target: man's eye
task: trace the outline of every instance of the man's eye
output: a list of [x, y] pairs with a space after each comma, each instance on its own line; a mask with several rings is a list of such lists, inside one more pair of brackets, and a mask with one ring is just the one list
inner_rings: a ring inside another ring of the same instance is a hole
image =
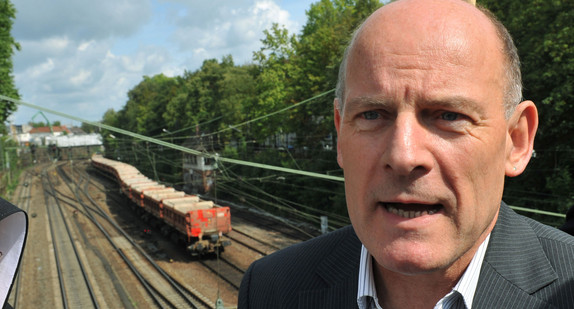
[[380, 115], [377, 112], [373, 111], [365, 111], [367, 112], [363, 112], [363, 117], [367, 120], [373, 120], [378, 119]]
[[460, 115], [458, 113], [452, 112], [445, 112], [440, 115], [441, 119], [447, 121], [453, 121], [458, 119]]

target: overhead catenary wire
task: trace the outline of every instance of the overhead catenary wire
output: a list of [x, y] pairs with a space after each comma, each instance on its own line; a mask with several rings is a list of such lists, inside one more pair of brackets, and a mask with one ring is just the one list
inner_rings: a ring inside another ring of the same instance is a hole
[[[4, 95], [0, 95], [0, 100], [5, 100], [20, 105], [25, 106], [59, 116], [87, 124], [121, 134], [183, 152], [215, 159], [217, 161], [264, 169], [293, 174], [340, 182], [344, 182], [344, 177], [323, 174], [319, 173], [293, 169], [241, 160], [222, 157], [217, 154], [212, 154], [199, 151], [150, 137], [97, 122], [87, 120], [71, 115], [8, 97]], [[279, 110], [244, 122], [213, 133], [208, 134], [213, 135], [223, 132], [260, 120], [310, 102], [318, 98], [334, 92], [334, 88], [316, 96]], [[534, 209], [515, 206], [509, 206], [512, 208], [519, 211], [527, 212], [564, 218], [565, 214], [551, 212]]]
[[[261, 199], [257, 199], [258, 202], [262, 204], [268, 204], [280, 210], [287, 211], [284, 203], [286, 200], [263, 191], [254, 184], [247, 182], [249, 180], [260, 180], [262, 177], [255, 177], [251, 179], [242, 178], [232, 172], [234, 175], [229, 175], [229, 169], [224, 168], [224, 165], [221, 165], [222, 169], [222, 176], [221, 180], [233, 180], [235, 181], [240, 180], [245, 189], [249, 189], [264, 195], [275, 200], [281, 204], [283, 204], [283, 206], [272, 204], [267, 201]], [[547, 215], [555, 217], [564, 218], [566, 214], [545, 211], [543, 210], [533, 209], [510, 205], [512, 208], [518, 211], [533, 213], [543, 215]], [[217, 185], [223, 188], [225, 187], [227, 191], [245, 194], [245, 191], [236, 190], [235, 186], [227, 186], [220, 181]], [[156, 162], [157, 163], [161, 162], [174, 167], [180, 167], [174, 161], [166, 160], [160, 157]], [[292, 201], [286, 201], [289, 203], [305, 209], [320, 213], [322, 212], [310, 207], [295, 203]], [[142, 147], [130, 154], [139, 153], [144, 155], [146, 151]], [[528, 198], [528, 200], [535, 200], [540, 202], [553, 203], [553, 201], [543, 200]], [[171, 175], [159, 173], [157, 174], [166, 177]], [[182, 184], [182, 182], [173, 182], [173, 184]], [[330, 194], [338, 194], [334, 192], [324, 192]], [[293, 184], [285, 184], [292, 187], [296, 185]], [[298, 214], [296, 215], [300, 217], [304, 217], [304, 215]], [[290, 210], [287, 212], [297, 212], [294, 210]], [[318, 217], [317, 218], [313, 217], [313, 221], [316, 221]], [[555, 196], [559, 198], [564, 196]], [[142, 146], [140, 143], [138, 146]], [[315, 190], [313, 187], [311, 190]], [[253, 195], [251, 198], [255, 198]], [[331, 216], [334, 214], [328, 214]]]
[[[240, 177], [228, 168], [225, 166], [220, 166], [221, 173], [227, 177], [235, 179], [236, 181], [233, 186], [227, 186], [226, 182], [223, 185], [226, 191], [235, 192], [236, 194], [256, 200], [261, 204], [266, 204], [304, 219], [315, 222], [320, 222], [320, 215], [329, 215], [331, 219], [331, 224], [341, 227], [350, 223], [347, 217], [340, 216], [327, 211], [318, 209], [276, 196], [265, 191], [255, 185]], [[249, 190], [275, 200], [277, 204], [275, 204], [257, 197], [253, 195], [247, 194], [245, 190]], [[308, 213], [295, 208], [296, 207], [312, 212]], [[237, 186], [241, 186], [244, 190], [240, 190]], [[220, 181], [217, 186], [222, 186]], [[331, 191], [330, 194], [337, 193]], [[317, 216], [310, 213], [318, 214]], [[231, 177], [231, 174], [236, 177]]]
[[[0, 94], [0, 99], [12, 102], [16, 104], [40, 110], [52, 114], [88, 124], [94, 126], [124, 135], [125, 135], [159, 145], [195, 155], [200, 155], [223, 162], [236, 164], [264, 169], [296, 174], [306, 176], [343, 182], [344, 178], [342, 177], [327, 175], [319, 173], [293, 169], [270, 165], [222, 157], [217, 154], [204, 153], [199, 151], [139, 134], [111, 126], [97, 122], [86, 120], [81, 118], [57, 111], [15, 99]], [[331, 90], [313, 98], [316, 98], [332, 92], [335, 90]], [[301, 104], [310, 100], [308, 99], [290, 107], [291, 108]], [[273, 113], [277, 113], [287, 110], [283, 109]], [[248, 122], [252, 122], [261, 118], [259, 117]], [[239, 125], [248, 124], [245, 122]]]
[[[163, 132], [155, 137], [167, 137], [172, 139], [179, 138], [177, 137], [169, 137], [168, 136], [178, 133], [183, 132], [190, 130], [195, 130], [196, 127], [211, 123], [220, 119], [224, 116], [230, 114], [234, 113], [233, 112], [229, 112], [229, 113], [222, 115], [200, 123], [197, 123], [191, 126], [172, 131], [161, 131]], [[154, 130], [165, 129], [166, 126], [159, 126], [161, 127], [156, 127], [150, 130], [147, 130], [153, 132]]]
[[309, 103], [314, 101], [319, 98], [332, 93], [335, 92], [335, 89], [331, 89], [315, 96], [302, 101], [271, 113], [257, 117], [236, 125], [230, 125], [229, 127], [213, 133], [206, 134], [205, 136], [214, 135], [241, 127], [250, 123], [261, 120], [286, 111], [292, 109], [301, 105]]

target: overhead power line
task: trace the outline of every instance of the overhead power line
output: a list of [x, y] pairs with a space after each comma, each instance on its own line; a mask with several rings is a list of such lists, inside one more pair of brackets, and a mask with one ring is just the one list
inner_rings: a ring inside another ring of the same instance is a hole
[[[282, 172], [317, 178], [322, 179], [344, 182], [344, 178], [335, 176], [312, 172], [299, 170], [264, 164], [240, 160], [222, 157], [217, 154], [203, 153], [199, 151], [146, 136], [97, 122], [87, 120], [74, 116], [29, 103], [2, 95], [0, 95], [0, 99], [12, 102], [18, 105], [22, 105], [76, 121], [81, 122], [104, 129], [120, 134], [125, 135], [159, 145], [195, 155], [201, 155], [205, 157], [212, 158], [218, 161], [246, 166]], [[333, 90], [321, 94], [324, 95], [333, 91]], [[311, 99], [296, 104], [299, 105]], [[286, 110], [285, 109], [275, 112], [276, 113]], [[314, 97], [315, 99], [321, 95]], [[255, 121], [256, 119], [249, 122]]]
[[[322, 179], [335, 181], [344, 182], [344, 178], [335, 176], [318, 173], [292, 169], [270, 165], [222, 157], [216, 154], [205, 153], [192, 149], [177, 145], [157, 139], [107, 125], [97, 122], [90, 121], [74, 116], [29, 103], [2, 95], [0, 95], [0, 99], [15, 103], [15, 104], [25, 106], [59, 116], [94, 126], [124, 135], [143, 140], [152, 143], [184, 152], [196, 155], [201, 155], [205, 157], [213, 158], [217, 161], [270, 170], [300, 175]], [[284, 111], [325, 95], [335, 90], [330, 90], [312, 98], [301, 102], [294, 105], [261, 117], [256, 118], [233, 127], [241, 126], [246, 124]], [[564, 214], [556, 213], [533, 209], [520, 207], [511, 205], [510, 207], [516, 210], [521, 211], [559, 217], [565, 217]]]
[[322, 97], [335, 91], [335, 89], [332, 89], [315, 96], [295, 104], [265, 115], [251, 119], [242, 123], [235, 125], [230, 125], [229, 127], [213, 133], [207, 134], [205, 135], [213, 135], [221, 133], [230, 130], [237, 129], [237, 128], [259, 120], [270, 117], [276, 114], [278, 114], [301, 105], [304, 104], [311, 102], [316, 99]]

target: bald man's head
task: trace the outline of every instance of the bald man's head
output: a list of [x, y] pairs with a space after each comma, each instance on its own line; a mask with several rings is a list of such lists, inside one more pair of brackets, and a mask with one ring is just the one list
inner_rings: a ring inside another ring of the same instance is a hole
[[[478, 44], [477, 53], [496, 54], [501, 54], [500, 72], [503, 76], [504, 85], [502, 85], [503, 97], [507, 118], [511, 115], [516, 105], [522, 101], [522, 88], [518, 54], [511, 37], [505, 27], [498, 21], [494, 15], [484, 8], [476, 8], [473, 4], [459, 0], [399, 0], [386, 5], [375, 12], [356, 30], [348, 47], [346, 48], [340, 68], [336, 93], [340, 112], [345, 102], [345, 90], [349, 60], [349, 55], [358, 48], [357, 43], [364, 35], [375, 33], [374, 37], [385, 37], [387, 46], [396, 40], [396, 44], [408, 45], [415, 49], [420, 48], [426, 43], [420, 40], [439, 40], [446, 46], [457, 47], [453, 46], [471, 40], [486, 41]], [[373, 47], [368, 44], [361, 45], [360, 49], [368, 49]], [[437, 57], [441, 57], [441, 50], [436, 50]], [[495, 44], [483, 44], [487, 41]]]

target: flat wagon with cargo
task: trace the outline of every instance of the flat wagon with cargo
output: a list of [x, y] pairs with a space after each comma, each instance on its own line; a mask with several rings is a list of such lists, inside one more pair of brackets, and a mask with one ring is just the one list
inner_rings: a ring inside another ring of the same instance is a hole
[[176, 240], [184, 242], [192, 255], [202, 255], [219, 251], [223, 251], [224, 247], [230, 245], [230, 240], [224, 236], [231, 231], [231, 220], [229, 207], [216, 205], [211, 201], [202, 200], [197, 195], [190, 195], [159, 183], [148, 178], [131, 165], [121, 162], [105, 158], [100, 155], [94, 155], [91, 160], [92, 166], [110, 176], [118, 182], [121, 192], [134, 204], [133, 206], [142, 211], [157, 224], [162, 234], [167, 235]]

